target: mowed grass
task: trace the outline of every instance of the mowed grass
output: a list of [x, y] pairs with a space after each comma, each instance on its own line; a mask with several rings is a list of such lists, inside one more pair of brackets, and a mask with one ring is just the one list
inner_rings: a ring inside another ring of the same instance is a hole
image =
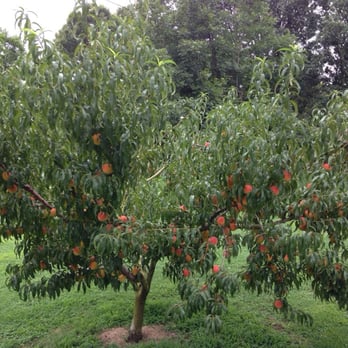
[[[287, 321], [281, 315], [274, 312], [272, 308], [272, 297], [267, 295], [258, 297], [243, 290], [230, 300], [228, 313], [223, 316], [224, 324], [221, 334], [213, 335], [207, 334], [204, 327], [204, 314], [198, 315], [181, 322], [171, 322], [167, 317], [167, 311], [170, 306], [180, 301], [174, 284], [163, 278], [160, 266], [156, 273], [148, 300], [145, 315], [145, 325], [164, 324], [167, 329], [177, 332], [177, 339], [164, 341], [160, 343], [141, 343], [137, 346], [141, 348], [160, 347], [164, 348], [185, 347], [230, 348], [265, 347], [341, 348], [348, 347], [348, 312], [338, 310], [334, 303], [322, 303], [314, 299], [309, 286], [305, 287], [299, 291], [293, 291], [289, 296], [290, 303], [294, 306], [308, 312], [313, 316], [314, 324], [310, 327]], [[0, 348], [24, 347], [103, 347], [102, 343], [98, 338], [99, 333], [105, 329], [120, 326], [129, 326], [132, 316], [133, 292], [115, 292], [111, 289], [101, 291], [95, 288], [89, 289], [86, 294], [78, 293], [74, 288], [70, 293], [65, 292], [56, 300], [43, 299], [26, 302], [21, 301], [17, 293], [8, 290], [5, 284], [6, 277], [5, 270], [7, 264], [16, 261], [13, 251], [13, 242], [0, 243]], [[246, 256], [242, 256], [236, 261], [236, 267], [240, 266]]]

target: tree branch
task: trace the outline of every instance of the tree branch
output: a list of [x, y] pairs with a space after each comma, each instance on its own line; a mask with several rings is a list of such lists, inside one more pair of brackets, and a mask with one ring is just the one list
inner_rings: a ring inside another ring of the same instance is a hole
[[127, 279], [131, 281], [131, 282], [135, 284], [136, 283], [136, 279], [135, 277], [128, 269], [125, 265], [122, 265], [121, 270], [120, 270], [123, 275], [126, 276]]
[[50, 209], [54, 208], [54, 206], [52, 205], [46, 200], [36, 191], [29, 185], [27, 184], [25, 184], [22, 188], [26, 191], [30, 193], [31, 195], [35, 197], [35, 199], [39, 201], [45, 206]]
[[145, 180], [148, 181], [146, 182], [150, 181], [156, 177], [161, 174], [161, 173], [167, 166], [168, 165], [164, 165], [163, 167], [158, 170], [155, 174]]

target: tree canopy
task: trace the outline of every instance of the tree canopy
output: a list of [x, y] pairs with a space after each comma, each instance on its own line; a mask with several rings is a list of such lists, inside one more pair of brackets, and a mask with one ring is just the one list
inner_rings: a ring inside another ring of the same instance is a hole
[[[300, 92], [299, 79], [305, 66], [305, 56], [295, 44], [278, 50], [276, 62], [267, 57], [254, 57], [248, 88], [242, 97], [236, 87], [230, 89], [223, 101], [207, 113], [209, 97], [203, 95], [189, 107], [181, 108], [180, 122], [174, 125], [169, 120], [173, 92], [173, 61], [166, 59], [145, 34], [141, 21], [119, 18], [117, 27], [110, 31], [111, 23], [95, 14], [94, 25], [86, 26], [88, 42], [81, 40], [74, 49], [74, 58], [66, 51], [47, 41], [33, 29], [23, 31], [23, 50], [14, 63], [1, 73], [0, 96], [1, 111], [0, 144], [0, 230], [1, 240], [15, 238], [18, 263], [7, 266], [8, 287], [19, 292], [22, 299], [48, 296], [53, 299], [74, 288], [85, 291], [93, 285], [103, 289], [110, 285], [116, 290], [132, 288], [135, 292], [134, 312], [129, 339], [140, 340], [145, 304], [157, 263], [162, 262], [164, 275], [177, 284], [183, 303], [172, 310], [175, 319], [204, 310], [208, 328], [214, 332], [219, 330], [228, 299], [241, 285], [254, 292], [274, 294], [274, 309], [303, 322], [311, 323], [311, 317], [287, 301], [288, 292], [309, 280], [315, 295], [322, 300], [335, 300], [341, 308], [348, 309], [347, 262], [348, 205], [347, 154], [348, 121], [347, 112], [348, 92], [335, 92], [324, 107], [313, 109], [311, 119], [301, 119], [295, 100]], [[243, 247], [249, 254], [243, 269], [235, 269], [232, 262]]]
[[146, 1], [137, 2], [138, 11], [146, 18], [148, 34], [158, 48], [166, 48], [170, 56], [177, 64], [175, 80], [178, 91], [181, 96], [197, 96], [202, 92], [208, 93], [212, 101], [216, 98], [221, 98], [214, 89], [212, 82], [216, 84], [217, 88], [221, 83], [225, 88], [235, 86], [242, 91], [248, 88], [247, 84], [250, 78], [253, 57], [258, 56], [266, 57], [271, 55], [279, 48], [293, 43], [294, 37], [282, 33], [278, 33], [275, 27], [275, 20], [269, 13], [267, 4], [262, 1], [253, 2], [237, 1], [197, 1], [185, 0], [172, 2]]

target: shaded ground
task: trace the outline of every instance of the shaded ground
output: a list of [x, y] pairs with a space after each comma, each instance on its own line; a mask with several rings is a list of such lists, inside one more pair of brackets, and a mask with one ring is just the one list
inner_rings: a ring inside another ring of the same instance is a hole
[[[125, 347], [129, 347], [136, 344], [134, 343], [127, 343], [126, 340], [128, 333], [128, 329], [123, 327], [116, 327], [103, 331], [99, 336], [99, 337], [105, 345], [115, 344], [121, 348]], [[161, 340], [168, 339], [172, 339], [176, 337], [175, 333], [167, 331], [162, 325], [154, 325], [150, 326], [143, 326], [143, 338], [141, 342], [157, 342]]]

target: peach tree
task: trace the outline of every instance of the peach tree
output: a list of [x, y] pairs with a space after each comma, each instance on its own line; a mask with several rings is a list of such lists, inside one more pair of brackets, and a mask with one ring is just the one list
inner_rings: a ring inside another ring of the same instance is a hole
[[[341, 308], [347, 308], [347, 186], [347, 93], [333, 95], [326, 108], [314, 110], [311, 120], [301, 120], [292, 98], [300, 89], [295, 77], [302, 72], [303, 57], [296, 47], [282, 50], [277, 65], [261, 58], [256, 61], [250, 89], [245, 100], [240, 100], [233, 89], [222, 104], [206, 116], [204, 95], [192, 109], [183, 109], [180, 123], [173, 125], [166, 121], [169, 110], [168, 100], [173, 90], [169, 63], [147, 40], [138, 24], [120, 20], [113, 29], [96, 19], [96, 24], [88, 28], [89, 39], [79, 46], [73, 60], [59, 52], [26, 22], [23, 32], [25, 51], [14, 64], [1, 75], [0, 179], [1, 183], [0, 228], [2, 239], [15, 238], [15, 251], [20, 257], [20, 263], [7, 265], [8, 287], [18, 291], [23, 300], [45, 296], [55, 299], [65, 290], [86, 290], [93, 285], [103, 289], [110, 286], [116, 290], [131, 288], [135, 293], [134, 313], [128, 339], [138, 341], [142, 336], [144, 308], [156, 267], [161, 262], [163, 274], [177, 284], [182, 304], [174, 307], [172, 314], [179, 318], [204, 310], [208, 329], [217, 332], [230, 295], [235, 293], [241, 283], [254, 292], [274, 294], [274, 309], [305, 322], [311, 318], [287, 303], [287, 293], [307, 280], [311, 280], [314, 294], [322, 300], [335, 300]], [[233, 268], [233, 260], [242, 247], [248, 251], [245, 268]]]

